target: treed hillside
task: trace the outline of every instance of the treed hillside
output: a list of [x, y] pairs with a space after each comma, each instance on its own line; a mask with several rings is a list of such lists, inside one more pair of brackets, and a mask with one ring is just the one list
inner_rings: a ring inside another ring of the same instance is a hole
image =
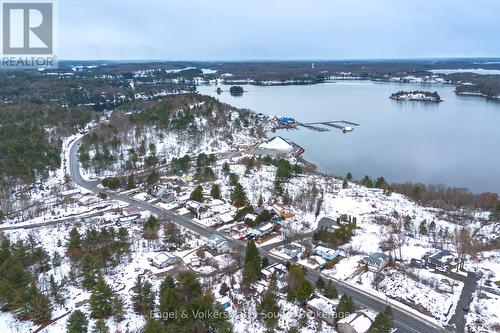
[[61, 148], [63, 140], [90, 122], [95, 115], [89, 108], [55, 108], [33, 104], [22, 104], [0, 107], [0, 222], [2, 217], [16, 211], [25, 212], [29, 207], [33, 207], [35, 198], [30, 193], [44, 189], [44, 184], [49, 178], [49, 173], [61, 167]]
[[246, 144], [249, 138], [261, 137], [264, 133], [255, 125], [259, 122], [254, 114], [244, 110], [239, 110], [220, 102], [213, 98], [194, 94], [189, 94], [180, 96], [170, 97], [160, 101], [136, 101], [116, 110], [111, 117], [109, 123], [101, 126], [85, 137], [79, 152], [79, 159], [85, 169], [90, 172], [104, 176], [113, 176], [141, 171], [145, 168], [153, 168], [169, 163], [172, 159], [181, 157], [190, 151], [203, 152], [216, 151], [226, 149], [231, 145]]
[[9, 185], [19, 179], [25, 182], [32, 182], [37, 175], [46, 176], [48, 171], [60, 166], [60, 147], [62, 138], [75, 132], [77, 128], [81, 128], [91, 120], [92, 116], [91, 111], [85, 109], [49, 108], [36, 105], [23, 105], [16, 107], [2, 108], [0, 112], [0, 175], [3, 185]]

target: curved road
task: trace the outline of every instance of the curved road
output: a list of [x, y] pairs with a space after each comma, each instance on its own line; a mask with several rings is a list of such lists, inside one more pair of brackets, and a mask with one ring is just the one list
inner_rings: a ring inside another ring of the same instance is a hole
[[[132, 206], [149, 211], [156, 216], [169, 219], [181, 226], [190, 230], [202, 236], [207, 237], [216, 234], [226, 239], [231, 246], [233, 250], [243, 255], [245, 250], [246, 243], [242, 241], [231, 238], [215, 230], [202, 226], [183, 216], [178, 215], [173, 212], [160, 208], [147, 202], [137, 200], [122, 194], [102, 189], [98, 187], [99, 182], [93, 181], [87, 181], [82, 178], [77, 155], [81, 142], [81, 138], [75, 140], [70, 146], [69, 167], [70, 175], [74, 182], [80, 186], [95, 193], [103, 192], [107, 194], [108, 198], [125, 202]], [[417, 333], [444, 333], [448, 331], [403, 308], [391, 303], [393, 310], [395, 321], [394, 325], [397, 329], [398, 333], [406, 332]], [[346, 284], [342, 281], [323, 276], [323, 278], [331, 280], [335, 285], [339, 293], [345, 293], [351, 296], [355, 303], [360, 306], [371, 309], [377, 312], [382, 312], [387, 303], [386, 300], [371, 294], [354, 286]], [[277, 262], [285, 264], [285, 260], [275, 256], [266, 250], [261, 248], [260, 251], [262, 256], [267, 256], [271, 262]], [[314, 283], [321, 274], [319, 271], [309, 270], [306, 275], [309, 280]]]

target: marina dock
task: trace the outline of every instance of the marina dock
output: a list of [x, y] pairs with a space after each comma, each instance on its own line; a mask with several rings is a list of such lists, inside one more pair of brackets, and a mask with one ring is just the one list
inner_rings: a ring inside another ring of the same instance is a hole
[[345, 133], [353, 131], [355, 127], [359, 126], [359, 124], [350, 121], [342, 120], [319, 122], [309, 122], [307, 123], [299, 122], [292, 118], [286, 117], [279, 118], [275, 117], [271, 120], [272, 130], [274, 131], [278, 129], [298, 129], [301, 127], [314, 131], [319, 132], [328, 132], [333, 128], [338, 129]]

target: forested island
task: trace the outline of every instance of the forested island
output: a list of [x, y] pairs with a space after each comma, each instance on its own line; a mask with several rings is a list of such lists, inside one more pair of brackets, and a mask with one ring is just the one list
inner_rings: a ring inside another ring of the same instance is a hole
[[442, 100], [437, 92], [432, 92], [416, 90], [417, 91], [399, 91], [390, 95], [390, 99], [402, 101], [417, 101], [434, 102], [438, 103], [442, 101]]
[[239, 96], [243, 95], [244, 89], [243, 91], [243, 87], [239, 86], [232, 86], [230, 89], [230, 94], [234, 96]]

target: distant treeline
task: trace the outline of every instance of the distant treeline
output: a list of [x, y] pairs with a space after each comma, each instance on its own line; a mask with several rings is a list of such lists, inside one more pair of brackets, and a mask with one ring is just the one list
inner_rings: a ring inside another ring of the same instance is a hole
[[443, 185], [427, 185], [415, 183], [410, 183], [398, 184], [394, 183], [390, 185], [393, 191], [399, 193], [403, 194], [417, 201], [422, 204], [445, 209], [450, 209], [460, 207], [470, 207], [492, 211], [497, 209], [500, 203], [500, 199], [497, 193], [488, 192], [476, 194], [465, 188], [448, 187]]
[[[500, 75], [484, 75], [469, 73], [456, 73], [445, 76], [446, 78], [458, 84], [455, 90], [457, 94], [475, 94], [484, 96], [488, 98], [500, 98]], [[464, 84], [465, 81], [468, 84]]]

